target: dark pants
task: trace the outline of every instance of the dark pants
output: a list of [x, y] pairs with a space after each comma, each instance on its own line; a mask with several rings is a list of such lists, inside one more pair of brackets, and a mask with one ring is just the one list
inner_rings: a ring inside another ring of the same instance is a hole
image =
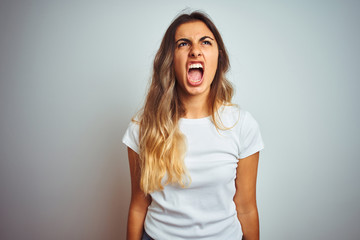
[[152, 238], [144, 231], [143, 235], [141, 240], [155, 240]]

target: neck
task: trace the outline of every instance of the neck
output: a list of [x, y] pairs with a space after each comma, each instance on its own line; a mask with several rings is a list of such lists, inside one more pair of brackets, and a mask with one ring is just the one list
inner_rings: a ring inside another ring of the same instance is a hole
[[180, 94], [180, 99], [185, 109], [185, 115], [182, 117], [191, 119], [202, 118], [209, 116], [211, 112], [209, 106], [208, 98], [208, 94], [207, 93], [206, 97], [202, 96], [181, 96]]

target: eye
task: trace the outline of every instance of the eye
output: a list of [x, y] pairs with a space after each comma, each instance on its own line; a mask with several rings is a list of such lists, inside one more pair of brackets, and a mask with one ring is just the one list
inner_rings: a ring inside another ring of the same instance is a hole
[[178, 47], [181, 47], [188, 46], [188, 43], [186, 42], [182, 42], [178, 44]]
[[202, 42], [202, 44], [207, 45], [211, 45], [213, 44], [209, 41], [206, 40]]

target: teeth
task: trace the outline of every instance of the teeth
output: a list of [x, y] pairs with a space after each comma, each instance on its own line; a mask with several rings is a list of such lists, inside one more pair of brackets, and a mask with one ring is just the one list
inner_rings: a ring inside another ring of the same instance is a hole
[[190, 81], [196, 83], [201, 81], [201, 79], [197, 79], [199, 80], [194, 80]]
[[189, 67], [189, 69], [199, 68], [203, 68], [202, 64], [201, 63], [197, 63], [195, 64], [191, 64]]

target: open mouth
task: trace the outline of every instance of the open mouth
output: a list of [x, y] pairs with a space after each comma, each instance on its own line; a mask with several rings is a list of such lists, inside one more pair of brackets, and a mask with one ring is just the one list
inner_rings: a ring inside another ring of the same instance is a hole
[[201, 63], [192, 63], [189, 65], [188, 74], [188, 80], [189, 84], [194, 85], [192, 86], [196, 86], [200, 84], [202, 84], [201, 83], [203, 79], [203, 72], [204, 74], [203, 64]]

